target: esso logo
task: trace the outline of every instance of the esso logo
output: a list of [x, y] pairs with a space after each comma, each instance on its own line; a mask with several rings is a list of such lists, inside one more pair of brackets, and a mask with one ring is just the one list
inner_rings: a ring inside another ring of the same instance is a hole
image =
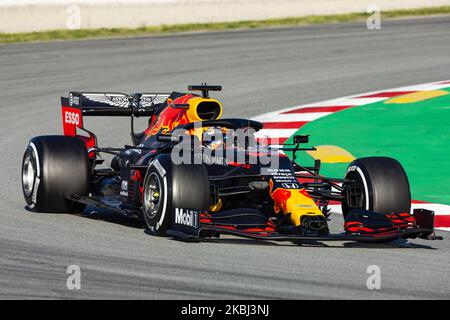
[[78, 113], [66, 111], [65, 114], [65, 123], [74, 125], [78, 126], [80, 122], [80, 116]]

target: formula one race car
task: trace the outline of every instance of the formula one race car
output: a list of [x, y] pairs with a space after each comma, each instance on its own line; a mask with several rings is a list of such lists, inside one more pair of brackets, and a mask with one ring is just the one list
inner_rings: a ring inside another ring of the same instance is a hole
[[[389, 241], [400, 238], [434, 238], [434, 212], [418, 208], [410, 215], [411, 203], [409, 183], [404, 170], [398, 161], [385, 157], [370, 157], [353, 160], [343, 180], [319, 175], [320, 160], [311, 168], [297, 164], [296, 152], [310, 149], [299, 146], [308, 142], [308, 135], [295, 135], [293, 144], [277, 148], [263, 144], [254, 134], [264, 126], [261, 122], [245, 119], [221, 119], [222, 105], [218, 100], [209, 97], [209, 92], [221, 90], [220, 86], [197, 85], [189, 87], [189, 91], [200, 91], [201, 95], [190, 93], [153, 94], [146, 93], [130, 95], [119, 93], [70, 92], [68, 98], [61, 98], [64, 135], [40, 136], [31, 139], [23, 157], [22, 182], [24, 196], [30, 210], [42, 212], [81, 212], [88, 206], [107, 208], [125, 215], [143, 218], [152, 233], [186, 240], [211, 238], [226, 234], [256, 239], [288, 241], [314, 240]], [[131, 118], [131, 144], [120, 148], [98, 147], [96, 136], [82, 125], [84, 116], [126, 116]], [[330, 217], [328, 205], [331, 200], [342, 203], [344, 230], [339, 234], [330, 234], [327, 222]], [[150, 117], [148, 127], [143, 133], [134, 133], [133, 118], [142, 116]], [[113, 154], [112, 160], [105, 162], [101, 154]], [[293, 153], [293, 161], [285, 153]]]

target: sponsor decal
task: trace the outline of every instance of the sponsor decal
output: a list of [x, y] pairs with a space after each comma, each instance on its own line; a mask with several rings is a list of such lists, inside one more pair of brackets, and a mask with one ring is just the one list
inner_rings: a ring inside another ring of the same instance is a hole
[[175, 208], [175, 224], [178, 224], [195, 228], [199, 227], [198, 226], [198, 212], [194, 210], [181, 208]]
[[123, 180], [121, 184], [121, 190], [120, 195], [123, 196], [127, 197], [128, 195], [128, 181], [124, 180]]
[[296, 206], [296, 207], [301, 208], [315, 208], [315, 206], [311, 204], [299, 204], [297, 205]]
[[281, 184], [284, 189], [299, 189], [300, 187], [301, 186], [297, 183], [293, 183], [291, 182], [289, 183], [283, 183]]
[[[128, 108], [129, 103], [127, 95], [123, 94], [117, 94], [97, 93], [83, 93], [82, 95], [85, 99], [107, 105], [122, 108]], [[98, 106], [95, 107], [104, 107], [100, 105]], [[70, 96], [69, 99], [70, 101]]]
[[218, 156], [214, 156], [202, 153], [195, 153], [194, 155], [196, 158], [197, 159], [201, 161], [200, 163], [202, 163], [210, 165], [214, 165], [228, 166], [228, 162], [227, 162], [226, 158]]
[[168, 94], [143, 94], [141, 97], [140, 102], [140, 106], [144, 108], [150, 107], [151, 106], [155, 104], [163, 103], [169, 96]]
[[119, 104], [119, 106], [124, 107], [124, 105], [128, 103], [128, 99], [126, 97], [116, 96], [111, 96], [110, 100], [112, 100], [110, 101], [116, 104]]
[[286, 189], [300, 189], [300, 185], [297, 180], [295, 176], [289, 168], [284, 168], [272, 169], [268, 168], [270, 169], [266, 169], [269, 175], [272, 175], [272, 179], [274, 183], [274, 184], [277, 188], [280, 187]]
[[160, 175], [163, 177], [166, 175], [166, 171], [165, 170], [160, 163], [159, 160], [155, 160], [153, 163], [153, 165]]
[[80, 122], [80, 114], [75, 112], [65, 111], [64, 120], [65, 123], [77, 126], [79, 126]]
[[63, 125], [64, 135], [75, 136], [77, 131], [76, 132], [76, 128], [83, 128], [83, 120], [81, 110], [77, 108], [73, 107], [62, 106], [62, 121]]
[[69, 96], [69, 106], [78, 106], [80, 102], [80, 97], [76, 95], [73, 95], [73, 93], [70, 93]]
[[124, 152], [125, 155], [130, 156], [131, 156], [136, 153], [139, 154], [143, 153], [142, 152], [142, 149], [136, 148], [138, 149], [129, 149]]
[[36, 172], [35, 183], [33, 187], [32, 199], [32, 203], [30, 206], [32, 209], [35, 205], [37, 200], [37, 194], [40, 183], [40, 162], [36, 147], [34, 144], [35, 143], [30, 143], [30, 145], [32, 149], [34, 154], [34, 158], [36, 162]]
[[[274, 209], [276, 213], [279, 213], [280, 211], [285, 212], [287, 209], [287, 201], [291, 198], [292, 194], [292, 192], [281, 188], [278, 188], [272, 192], [271, 190], [271, 196], [274, 201]], [[272, 179], [270, 183], [271, 185], [271, 189], [273, 188], [273, 184]]]

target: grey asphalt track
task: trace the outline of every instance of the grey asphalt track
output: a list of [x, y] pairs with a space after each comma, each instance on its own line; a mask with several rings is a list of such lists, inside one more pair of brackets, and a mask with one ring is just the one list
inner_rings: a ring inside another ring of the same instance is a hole
[[[59, 97], [71, 90], [115, 90], [127, 92], [185, 90], [187, 85], [203, 82], [223, 84], [224, 92], [215, 95], [224, 102], [225, 116], [250, 116], [284, 107], [363, 92], [450, 78], [450, 17], [385, 22], [378, 31], [367, 30], [364, 23], [183, 35], [129, 39], [99, 40], [34, 44], [0, 45], [0, 298], [228, 298], [239, 299], [262, 298], [300, 298], [419, 299], [450, 298], [450, 240], [434, 241], [413, 240], [409, 244], [369, 245], [345, 243], [329, 243], [325, 246], [282, 244], [230, 239], [209, 243], [190, 244], [148, 235], [142, 225], [107, 213], [87, 215], [39, 214], [26, 211], [20, 185], [20, 168], [23, 152], [29, 138], [36, 135], [62, 133]], [[87, 120], [87, 125], [98, 133], [100, 145], [120, 145], [129, 142], [128, 119]], [[66, 267], [79, 264], [81, 271], [81, 290], [66, 289]], [[378, 265], [381, 269], [381, 290], [368, 290], [366, 285], [368, 265]], [[334, 230], [341, 226], [341, 217], [335, 216]]]

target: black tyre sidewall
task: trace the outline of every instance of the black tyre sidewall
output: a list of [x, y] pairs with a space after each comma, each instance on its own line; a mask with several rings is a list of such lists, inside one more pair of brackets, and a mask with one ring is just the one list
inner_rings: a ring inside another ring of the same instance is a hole
[[[365, 195], [366, 206], [361, 209], [387, 214], [391, 213], [410, 212], [411, 202], [410, 185], [405, 171], [399, 162], [393, 158], [385, 157], [368, 157], [354, 160], [349, 166], [345, 178], [348, 179], [359, 179], [362, 183], [362, 185]], [[350, 209], [347, 205], [345, 199], [342, 203], [342, 209], [344, 216]]]
[[186, 164], [174, 165], [171, 160], [169, 155], [161, 155], [154, 160], [149, 166], [144, 181], [144, 194], [149, 179], [152, 174], [156, 174], [159, 178], [162, 184], [163, 194], [163, 202], [160, 206], [156, 215], [151, 218], [147, 215], [145, 208], [143, 208], [145, 220], [150, 231], [158, 235], [164, 235], [166, 230], [172, 225], [173, 213], [176, 208], [184, 208], [200, 210], [207, 210], [209, 206], [209, 185], [207, 169], [204, 165], [190, 165]]
[[24, 196], [29, 208], [33, 211], [40, 212], [78, 212], [83, 210], [83, 205], [76, 204], [66, 200], [65, 196], [69, 194], [76, 194], [81, 196], [85, 196], [89, 194], [90, 173], [90, 168], [88, 156], [86, 148], [83, 142], [79, 139], [75, 137], [63, 136], [40, 136], [32, 139], [24, 154], [24, 161], [27, 153], [32, 153], [34, 163], [39, 174], [39, 183], [36, 190], [32, 191], [35, 193], [35, 201], [33, 201], [33, 196], [27, 197], [24, 190]]
[[157, 213], [154, 217], [150, 217], [146, 211], [145, 206], [145, 197], [143, 200], [143, 212], [146, 223], [150, 231], [158, 235], [164, 235], [165, 232], [170, 225], [171, 221], [170, 211], [172, 213], [172, 184], [170, 183], [172, 178], [171, 173], [171, 163], [164, 157], [159, 157], [150, 164], [144, 179], [144, 195], [146, 192], [147, 184], [150, 177], [154, 174], [160, 179], [163, 199], [162, 205], [159, 206]]
[[35, 193], [39, 191], [39, 187], [40, 181], [37, 181], [39, 175], [36, 157], [35, 153], [31, 145], [28, 145], [28, 146], [23, 156], [22, 165], [22, 175], [23, 177], [24, 166], [25, 160], [29, 154], [32, 162], [32, 165], [36, 174], [34, 180], [33, 188], [31, 191], [30, 195], [27, 195], [22, 180], [22, 188], [23, 194], [27, 204], [30, 209], [35, 209], [35, 205], [33, 201], [33, 197]]

